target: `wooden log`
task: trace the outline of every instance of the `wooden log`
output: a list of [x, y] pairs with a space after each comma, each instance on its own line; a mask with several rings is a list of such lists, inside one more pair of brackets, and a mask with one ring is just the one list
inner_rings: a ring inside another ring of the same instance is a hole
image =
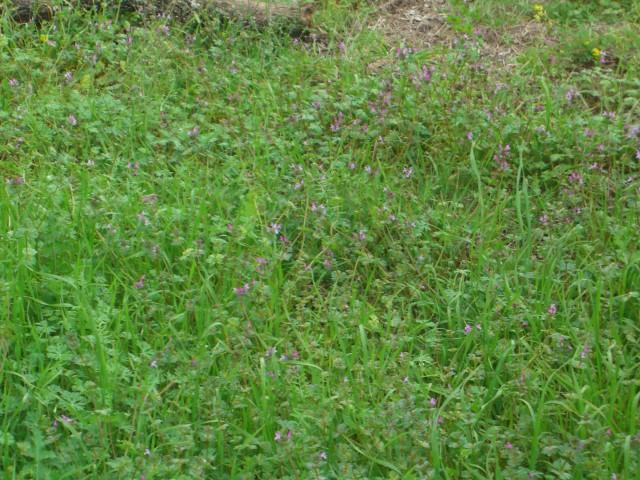
[[[119, 9], [123, 11], [137, 11], [148, 14], [169, 16], [181, 20], [186, 20], [196, 14], [217, 14], [229, 18], [246, 21], [253, 21], [260, 25], [265, 25], [279, 21], [283, 21], [309, 27], [314, 10], [314, 3], [294, 4], [288, 4], [250, 0], [107, 0], [106, 4], [114, 9]], [[52, 19], [54, 13], [54, 9], [49, 0], [10, 0], [13, 19], [19, 23], [38, 22]], [[78, 0], [72, 3], [73, 7], [86, 8], [96, 7], [101, 4], [98, 0]]]

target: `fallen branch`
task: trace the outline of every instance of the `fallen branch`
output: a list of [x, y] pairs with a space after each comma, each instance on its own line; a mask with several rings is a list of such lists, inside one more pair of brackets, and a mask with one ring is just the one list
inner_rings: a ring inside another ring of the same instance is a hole
[[[245, 0], [126, 0], [119, 1], [112, 0], [106, 4], [122, 11], [138, 11], [145, 13], [159, 14], [185, 20], [197, 14], [216, 14], [229, 18], [246, 21], [253, 21], [261, 26], [278, 21], [284, 21], [309, 27], [314, 9], [313, 3], [306, 3], [301, 5]], [[11, 0], [12, 16], [15, 21], [22, 23], [50, 20], [54, 15], [54, 9], [49, 0]], [[95, 0], [80, 0], [74, 3], [81, 8], [95, 7], [99, 2]]]

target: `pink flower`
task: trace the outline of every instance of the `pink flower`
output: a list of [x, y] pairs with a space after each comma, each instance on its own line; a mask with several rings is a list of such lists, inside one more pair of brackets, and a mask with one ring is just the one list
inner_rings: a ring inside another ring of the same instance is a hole
[[507, 449], [513, 449], [513, 444], [510, 442], [506, 442], [505, 447]]
[[67, 119], [69, 124], [72, 126], [76, 126], [78, 122], [76, 116], [72, 114], [70, 115], [69, 115]]
[[14, 78], [13, 78], [8, 81], [10, 87], [14, 88], [18, 86], [19, 84], [18, 80]]
[[431, 81], [433, 70], [428, 67], [424, 65], [423, 64], [421, 73], [420, 78], [423, 82], [427, 83]]
[[274, 436], [274, 440], [277, 442], [283, 441], [282, 440], [282, 433], [280, 431], [276, 431]]
[[431, 397], [429, 401], [430, 406], [434, 408], [437, 406], [437, 402], [436, 398], [432, 397]]
[[73, 423], [73, 419], [65, 415], [62, 415], [58, 418], [64, 423], [69, 424]]
[[246, 283], [242, 286], [234, 288], [234, 292], [238, 297], [246, 295], [249, 292], [250, 288], [249, 284], [247, 283]]
[[555, 303], [552, 303], [548, 308], [547, 313], [552, 316], [554, 316], [557, 312], [557, 307]]
[[156, 203], [158, 200], [158, 195], [156, 194], [151, 194], [147, 195], [144, 195], [142, 198], [143, 203], [152, 204], [152, 203]]
[[574, 171], [569, 174], [568, 178], [568, 182], [571, 183], [576, 183], [580, 185], [584, 182], [582, 175], [578, 172]]
[[474, 136], [472, 132], [468, 132], [466, 135], [467, 140], [469, 141], [473, 141]]
[[471, 333], [473, 329], [471, 325], [467, 324], [466, 324], [464, 328], [464, 333], [467, 335]]

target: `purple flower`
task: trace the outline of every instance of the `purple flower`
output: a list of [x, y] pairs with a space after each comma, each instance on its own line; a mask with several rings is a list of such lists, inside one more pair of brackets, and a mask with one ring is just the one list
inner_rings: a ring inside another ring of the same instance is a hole
[[304, 185], [304, 180], [300, 180], [294, 184], [294, 190], [301, 190]]
[[312, 107], [317, 110], [319, 110], [321, 107], [321, 102], [319, 101], [316, 101], [312, 102]]
[[291, 441], [293, 436], [293, 434], [291, 430], [290, 429], [287, 433], [287, 441]]
[[318, 204], [314, 201], [312, 201], [310, 205], [310, 210], [313, 212], [317, 212], [321, 214], [327, 213], [326, 212], [326, 206], [323, 204]]
[[274, 440], [277, 442], [281, 442], [282, 438], [282, 433], [280, 431], [276, 431], [274, 436]]
[[568, 90], [565, 96], [566, 99], [568, 103], [572, 103], [572, 102], [577, 94], [577, 91], [574, 89], [572, 88]]
[[550, 316], [554, 316], [557, 312], [557, 307], [555, 303], [553, 303], [548, 307], [547, 312]]
[[431, 69], [425, 65], [423, 65], [422, 68], [420, 76], [420, 80], [421, 80], [426, 83], [430, 82], [432, 78], [433, 69]]
[[148, 204], [156, 203], [158, 200], [158, 195], [156, 194], [150, 194], [148, 195], [144, 195], [142, 198], [142, 202]]
[[331, 131], [335, 132], [339, 131], [344, 118], [344, 114], [342, 112], [338, 112], [336, 116], [332, 121], [331, 127]]
[[584, 182], [582, 175], [578, 172], [574, 171], [569, 174], [568, 178], [568, 182], [571, 183], [576, 183], [580, 185]]
[[13, 78], [8, 81], [10, 87], [14, 88], [18, 86], [19, 84], [18, 80], [14, 78]]
[[200, 132], [200, 130], [198, 126], [194, 126], [191, 130], [188, 131], [188, 137], [190, 138], [194, 138], [198, 136]]
[[467, 324], [466, 324], [464, 328], [464, 333], [467, 335], [471, 333], [473, 329], [471, 325]]
[[600, 53], [600, 57], [599, 61], [601, 64], [605, 64], [607, 60], [606, 61], [608, 53], [605, 51], [603, 49]]
[[229, 233], [233, 233], [234, 227], [234, 225], [230, 223], [228, 223], [227, 226], [227, 230]]
[[140, 289], [144, 288], [145, 284], [145, 276], [144, 274], [134, 283], [133, 287], [136, 289]]
[[298, 360], [300, 357], [299, 351], [295, 350], [291, 353], [291, 358], [295, 360]]
[[342, 41], [340, 41], [338, 45], [339, 50], [342, 55], [346, 54], [346, 46], [344, 42]]
[[640, 160], [640, 149], [639, 149], [636, 151], [635, 158], [638, 160]]
[[68, 71], [64, 73], [64, 78], [66, 82], [67, 83], [71, 83], [73, 79], [73, 73], [70, 71]]
[[73, 423], [73, 419], [65, 415], [60, 415], [60, 420], [64, 423], [69, 424]]
[[435, 408], [437, 405], [437, 399], [433, 397], [431, 397], [429, 401], [429, 403], [432, 408]]
[[234, 287], [234, 292], [238, 297], [246, 295], [249, 291], [250, 287], [248, 283], [245, 283], [245, 284], [239, 287]]
[[404, 177], [408, 179], [409, 178], [412, 176], [413, 172], [413, 168], [411, 167], [407, 167], [403, 168], [403, 173]]
[[137, 213], [137, 218], [143, 225], [148, 226], [150, 223], [150, 221], [146, 215], [147, 214], [143, 211], [138, 214]]
[[513, 444], [510, 442], [506, 442], [505, 447], [505, 448], [511, 450], [509, 449], [513, 449]]
[[589, 354], [591, 351], [591, 349], [589, 345], [587, 344], [585, 344], [580, 354], [580, 358], [584, 360]]
[[493, 157], [494, 161], [496, 162], [500, 169], [504, 170], [508, 170], [509, 166], [507, 158], [509, 157], [510, 153], [510, 145], [508, 144], [504, 147], [500, 144], [497, 151]]
[[543, 226], [547, 226], [549, 223], [549, 218], [547, 214], [544, 214], [539, 217], [539, 221]]
[[278, 235], [280, 232], [282, 228], [282, 225], [277, 223], [271, 223], [268, 228], [268, 230], [276, 235]]
[[403, 59], [408, 57], [408, 56], [416, 51], [412, 48], [402, 47], [398, 47], [396, 50], [396, 55], [399, 59]]
[[366, 237], [366, 234], [364, 230], [359, 230], [356, 235], [356, 237], [360, 242], [365, 241]]
[[69, 124], [72, 126], [76, 126], [78, 122], [76, 116], [72, 114], [70, 114], [67, 119]]
[[473, 141], [474, 136], [472, 132], [469, 131], [466, 135], [467, 140], [469, 141]]

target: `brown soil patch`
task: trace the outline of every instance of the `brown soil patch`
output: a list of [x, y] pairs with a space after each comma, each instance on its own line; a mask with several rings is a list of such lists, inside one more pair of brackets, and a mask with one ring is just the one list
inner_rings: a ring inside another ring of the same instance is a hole
[[447, 0], [391, 0], [380, 7], [378, 15], [374, 18], [371, 24], [372, 28], [381, 32], [387, 37], [399, 44], [403, 43], [416, 48], [431, 47], [438, 45], [451, 45], [455, 37], [447, 22], [447, 18], [449, 5]]
[[507, 67], [512, 66], [518, 53], [533, 45], [543, 43], [554, 43], [552, 32], [548, 25], [531, 20], [499, 30], [478, 26], [473, 34], [466, 36], [452, 28], [447, 20], [450, 10], [449, 2], [445, 0], [392, 0], [380, 7], [378, 14], [373, 17], [369, 26], [386, 36], [392, 45], [398, 46], [402, 45], [419, 49], [426, 48], [430, 49], [435, 48], [447, 49], [461, 42], [480, 40], [482, 58], [495, 66]]

